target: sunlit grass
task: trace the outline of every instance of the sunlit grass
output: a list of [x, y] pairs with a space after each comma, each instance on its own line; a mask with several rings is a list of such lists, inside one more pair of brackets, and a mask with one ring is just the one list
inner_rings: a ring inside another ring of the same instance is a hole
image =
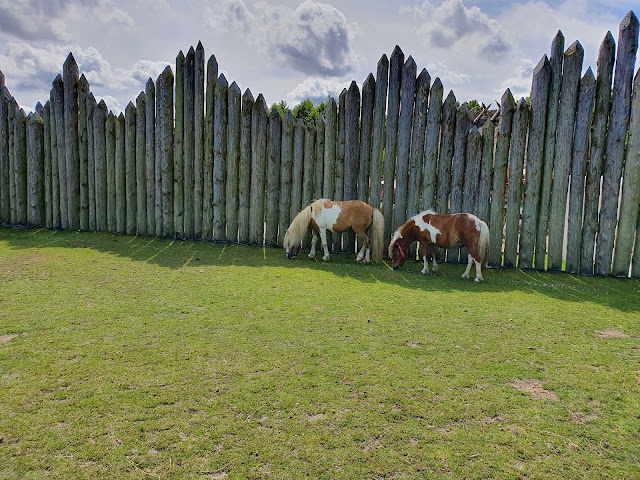
[[332, 255], [328, 264], [299, 257], [288, 261], [281, 250], [97, 234], [0, 229], [0, 478], [397, 478], [637, 478], [640, 474], [640, 281], [490, 269], [481, 285], [460, 278], [465, 265], [443, 265], [437, 274], [421, 276], [422, 263], [408, 263], [397, 273], [385, 265], [356, 265], [354, 256]]

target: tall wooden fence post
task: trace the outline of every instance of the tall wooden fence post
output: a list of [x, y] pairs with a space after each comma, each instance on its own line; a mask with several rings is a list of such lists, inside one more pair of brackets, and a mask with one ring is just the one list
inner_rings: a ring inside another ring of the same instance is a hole
[[623, 180], [619, 222], [615, 247], [613, 274], [620, 276], [628, 276], [632, 258], [632, 251], [636, 226], [639, 218], [638, 214], [640, 201], [640, 70], [635, 76], [630, 117], [629, 129]]
[[126, 194], [125, 141], [125, 119], [122, 112], [116, 119], [115, 134], [116, 143], [115, 152], [115, 198], [116, 220], [116, 233], [121, 234], [126, 233]]
[[[291, 220], [291, 204], [292, 182], [293, 152], [293, 118], [288, 110], [282, 120], [281, 133], [281, 162], [280, 185], [280, 197], [278, 219], [279, 217], [279, 237], [281, 245], [284, 238], [285, 232], [289, 225]], [[330, 109], [328, 104], [327, 109]]]
[[492, 179], [494, 162], [495, 132], [495, 125], [492, 119], [488, 119], [481, 128], [482, 144], [482, 155], [480, 175], [478, 190], [478, 203], [477, 216], [483, 221], [488, 222], [489, 216], [489, 203], [491, 196]]
[[504, 209], [506, 174], [512, 125], [515, 108], [515, 101], [509, 89], [502, 95], [500, 110], [500, 121], [498, 128], [494, 165], [494, 173], [489, 222], [490, 238], [490, 244], [488, 264], [493, 267], [500, 267], [502, 263], [502, 238], [504, 222]]
[[547, 106], [549, 94], [550, 66], [548, 59], [545, 53], [534, 70], [531, 93], [531, 120], [529, 130], [525, 187], [522, 211], [522, 223], [519, 247], [518, 268], [524, 269], [532, 268], [536, 231], [543, 162], [544, 144]]
[[54, 88], [52, 88], [50, 94], [49, 108], [50, 112], [50, 126], [51, 160], [52, 212], [52, 228], [61, 228], [60, 190], [59, 171], [58, 158], [57, 135], [56, 113]]
[[564, 56], [564, 37], [559, 30], [551, 44], [550, 65], [551, 73], [546, 121], [546, 127], [542, 173], [538, 221], [535, 248], [535, 268], [540, 270], [545, 268], [547, 258], [547, 238], [549, 223], [549, 211], [551, 199], [551, 194], [556, 143], [556, 135], [560, 94], [562, 83], [562, 72]]
[[[357, 194], [358, 199], [368, 203], [369, 199], [370, 187], [369, 183], [370, 175], [371, 156], [373, 125], [373, 119], [375, 88], [375, 80], [372, 74], [369, 74], [362, 86], [362, 101], [361, 118], [360, 141], [359, 166]], [[324, 131], [322, 137], [324, 142]]]
[[262, 94], [259, 94], [252, 109], [252, 125], [251, 136], [252, 140], [251, 163], [251, 193], [249, 215], [250, 230], [249, 231], [249, 240], [252, 245], [263, 245], [264, 241], [264, 211], [265, 179], [266, 153], [267, 131], [267, 117], [268, 113], [265, 100]]
[[175, 114], [174, 147], [174, 226], [176, 238], [183, 239], [185, 236], [184, 220], [185, 210], [184, 197], [185, 193], [184, 189], [185, 185], [184, 178], [184, 123], [185, 119], [184, 112], [184, 78], [185, 58], [183, 52], [179, 51], [175, 61], [176, 65], [175, 82], [176, 86], [175, 91]]
[[183, 141], [184, 157], [184, 204], [183, 208], [184, 216], [184, 237], [187, 239], [194, 239], [196, 234], [195, 229], [195, 182], [195, 115], [194, 111], [195, 101], [195, 52], [192, 46], [186, 56], [184, 64], [184, 80], [183, 87], [184, 118], [183, 127], [184, 137]]
[[87, 126], [87, 178], [88, 200], [88, 229], [91, 231], [96, 231], [96, 200], [95, 155], [95, 144], [94, 121], [95, 111], [97, 107], [97, 103], [93, 94], [89, 93], [87, 96], [86, 108]]
[[77, 99], [78, 105], [78, 145], [79, 179], [79, 228], [84, 231], [89, 230], [89, 196], [88, 185], [89, 181], [88, 158], [88, 137], [87, 114], [87, 99], [89, 92], [89, 83], [83, 74], [78, 81], [77, 88], [78, 95]]
[[[155, 168], [156, 137], [155, 120], [155, 107], [156, 103], [155, 84], [150, 77], [145, 86], [146, 108], [145, 132], [146, 138], [146, 159], [145, 163], [147, 194], [146, 202], [147, 208], [147, 234], [151, 236], [156, 236], [156, 203], [155, 199], [156, 193]], [[158, 231], [158, 236], [162, 233]]]
[[78, 66], [71, 52], [65, 61], [63, 69], [64, 93], [64, 126], [66, 171], [67, 177], [68, 227], [73, 230], [80, 230], [80, 187], [78, 135], [78, 89], [79, 71]]
[[571, 165], [570, 195], [569, 200], [567, 235], [566, 260], [565, 272], [577, 273], [579, 269], [582, 235], [586, 167], [588, 162], [589, 148], [589, 139], [593, 116], [595, 97], [596, 81], [590, 67], [579, 83], [579, 93], [574, 135], [574, 144]]
[[436, 176], [439, 148], [439, 142], [442, 123], [442, 114], [443, 86], [439, 76], [434, 81], [429, 96], [429, 100], [427, 114], [424, 153], [424, 164], [422, 174], [422, 197], [421, 210], [435, 209]]
[[238, 241], [239, 185], [240, 142], [241, 122], [241, 92], [239, 87], [234, 81], [228, 89], [227, 110], [228, 108], [227, 139], [227, 164], [226, 169], [227, 173], [226, 186], [226, 239], [229, 243]]
[[600, 193], [602, 172], [606, 142], [606, 135], [611, 99], [611, 89], [613, 69], [615, 58], [615, 43], [612, 34], [608, 31], [600, 47], [597, 66], [596, 102], [592, 130], [590, 138], [590, 155], [586, 181], [580, 272], [584, 274], [592, 274], [594, 266], [595, 238], [598, 228], [598, 214], [600, 203]]
[[204, 167], [205, 159], [204, 140], [205, 126], [204, 115], [205, 95], [204, 91], [205, 73], [205, 53], [202, 43], [198, 42], [195, 53], [194, 62], [195, 67], [194, 76], [194, 105], [193, 109], [194, 113], [194, 202], [193, 206], [194, 212], [194, 226], [195, 238], [200, 239], [206, 234], [203, 231], [203, 207]]
[[205, 134], [205, 147], [203, 171], [203, 199], [202, 204], [203, 214], [203, 224], [202, 229], [204, 240], [213, 240], [214, 220], [213, 204], [214, 202], [214, 144], [216, 108], [216, 90], [218, 82], [218, 64], [216, 58], [212, 54], [207, 63], [206, 107]]
[[217, 241], [222, 241], [226, 239], [225, 220], [226, 209], [225, 200], [225, 187], [227, 144], [227, 127], [228, 117], [227, 113], [228, 95], [228, 83], [224, 75], [220, 74], [216, 84], [215, 93], [214, 141], [213, 142], [214, 149], [213, 180], [213, 238]]
[[53, 89], [55, 108], [56, 132], [56, 139], [58, 166], [58, 173], [60, 201], [60, 225], [63, 230], [69, 229], [69, 212], [67, 187], [68, 183], [67, 174], [67, 168], [65, 142], [65, 137], [66, 127], [65, 120], [64, 83], [61, 75], [57, 75], [53, 83]]
[[251, 91], [247, 88], [242, 97], [242, 107], [240, 125], [241, 132], [240, 141], [239, 178], [238, 186], [239, 192], [238, 219], [238, 241], [245, 244], [249, 242], [249, 233], [250, 229], [249, 214], [251, 187], [251, 169], [252, 147], [252, 115], [254, 103], [254, 99]]
[[146, 172], [146, 98], [145, 92], [141, 92], [136, 99], [136, 174], [137, 224], [137, 235], [147, 235], [147, 206], [146, 201], [147, 195]]
[[639, 21], [631, 10], [620, 24], [611, 107], [608, 128], [607, 144], [602, 185], [602, 203], [600, 213], [600, 224], [597, 240], [595, 266], [595, 273], [602, 275], [611, 274], [614, 241], [618, 215], [618, 208], [620, 181], [622, 175], [624, 151], [631, 106], [631, 94], [636, 54], [638, 47]]
[[389, 79], [389, 62], [386, 55], [383, 55], [377, 65], [376, 81], [373, 123], [370, 174], [370, 203], [375, 208], [380, 208], [381, 196], [380, 198], [381, 187], [385, 134], [386, 106], [386, 102]]
[[581, 44], [576, 41], [565, 51], [562, 83], [556, 137], [556, 144], [549, 227], [548, 254], [548, 270], [562, 270], [563, 250], [567, 205], [567, 192], [569, 179], [577, 103], [580, 78], [584, 53]]
[[304, 126], [301, 118], [295, 121], [291, 115], [290, 120], [293, 124], [293, 152], [292, 175], [292, 184], [291, 203], [290, 216], [292, 221], [302, 208], [302, 192], [303, 174], [304, 152]]
[[158, 78], [157, 83], [158, 92], [157, 99], [157, 135], [159, 158], [156, 159], [160, 166], [161, 175], [162, 209], [162, 226], [161, 235], [167, 237], [174, 236], [173, 183], [174, 147], [173, 143], [174, 135], [174, 77], [171, 69], [168, 65]]
[[125, 110], [125, 177], [126, 231], [127, 235], [136, 235], [137, 213], [136, 158], [136, 106], [130, 101]]
[[28, 207], [30, 211], [29, 215], [31, 224], [37, 226], [44, 226], [45, 220], [45, 200], [44, 177], [44, 121], [39, 114], [35, 113], [30, 115], [29, 126], [29, 150], [28, 193]]
[[27, 116], [22, 108], [16, 114], [14, 120], [14, 163], [16, 223], [23, 225], [28, 224], [28, 189], [27, 185], [28, 159], [27, 150], [28, 152], [27, 137]]
[[268, 123], [267, 150], [267, 165], [265, 211], [265, 244], [272, 247], [278, 245], [278, 197], [280, 190], [280, 165], [282, 134], [282, 121], [277, 108], [273, 107], [269, 116]]
[[[44, 184], [45, 206], [45, 226], [50, 229], [53, 228], [52, 192], [52, 173], [51, 150], [50, 101], [47, 101], [44, 106], [43, 111], [43, 126], [44, 130], [43, 135], [44, 147]], [[0, 92], [0, 102], [2, 102], [2, 95]], [[0, 213], [0, 224], [2, 221], [2, 216]], [[0, 150], [0, 158], [2, 154]], [[0, 211], [2, 208], [0, 205]]]
[[0, 223], [8, 222], [10, 220], [9, 185], [9, 134], [8, 111], [8, 101], [4, 94], [5, 88], [5, 78], [0, 70]]
[[94, 111], [94, 149], [95, 171], [95, 186], [96, 230], [104, 232], [108, 230], [108, 214], [107, 171], [107, 107], [103, 99], [101, 100]]

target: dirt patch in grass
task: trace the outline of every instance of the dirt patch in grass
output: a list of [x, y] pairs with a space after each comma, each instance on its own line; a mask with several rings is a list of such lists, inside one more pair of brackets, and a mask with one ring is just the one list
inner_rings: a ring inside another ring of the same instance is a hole
[[0, 343], [8, 342], [9, 341], [18, 336], [17, 334], [7, 334], [5, 335], [0, 335]]
[[545, 400], [558, 400], [557, 395], [553, 392], [549, 390], [544, 389], [540, 380], [534, 379], [516, 379], [511, 385], [518, 390], [525, 392], [531, 395], [532, 397]]
[[612, 328], [607, 328], [603, 330], [597, 330], [595, 331], [596, 335], [597, 335], [602, 338], [626, 338], [630, 336], [626, 334], [620, 330]]

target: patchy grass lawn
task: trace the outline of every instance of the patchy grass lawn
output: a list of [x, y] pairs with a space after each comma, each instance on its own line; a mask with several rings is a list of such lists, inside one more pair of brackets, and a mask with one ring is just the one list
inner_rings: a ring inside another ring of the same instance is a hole
[[117, 236], [109, 234], [55, 232], [0, 228], [0, 478], [23, 479], [48, 478], [192, 479], [247, 478], [640, 478], [640, 281], [627, 279], [599, 278], [510, 270], [488, 271], [481, 285], [460, 278], [464, 265], [442, 265], [438, 274], [420, 276], [421, 263], [408, 263], [396, 273], [387, 266], [356, 266], [354, 256], [333, 255], [327, 265], [301, 256], [288, 261], [281, 250]]

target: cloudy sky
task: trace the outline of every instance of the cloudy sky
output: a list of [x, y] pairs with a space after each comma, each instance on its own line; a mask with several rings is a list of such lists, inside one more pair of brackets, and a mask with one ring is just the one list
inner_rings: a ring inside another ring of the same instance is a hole
[[65, 58], [71, 50], [97, 98], [104, 98], [110, 108], [118, 112], [137, 96], [150, 76], [155, 79], [167, 64], [175, 65], [175, 55], [202, 40], [207, 58], [213, 53], [229, 82], [236, 81], [243, 91], [248, 87], [255, 96], [262, 92], [269, 105], [284, 99], [291, 107], [307, 96], [318, 102], [330, 94], [336, 96], [354, 79], [361, 85], [383, 54], [390, 55], [395, 45], [399, 45], [406, 57], [413, 56], [420, 70], [425, 67], [433, 79], [440, 76], [446, 91], [452, 89], [460, 101], [476, 99], [487, 104], [499, 98], [508, 86], [516, 96], [529, 94], [532, 70], [542, 55], [549, 52], [550, 43], [559, 28], [565, 36], [565, 49], [577, 38], [585, 49], [585, 67], [595, 67], [599, 45], [609, 29], [617, 40], [618, 24], [633, 7], [640, 16], [638, 0], [323, 0], [262, 0], [0, 0], [0, 69], [5, 74], [7, 87], [25, 109], [32, 109], [36, 102], [47, 100], [53, 79], [60, 72]]

